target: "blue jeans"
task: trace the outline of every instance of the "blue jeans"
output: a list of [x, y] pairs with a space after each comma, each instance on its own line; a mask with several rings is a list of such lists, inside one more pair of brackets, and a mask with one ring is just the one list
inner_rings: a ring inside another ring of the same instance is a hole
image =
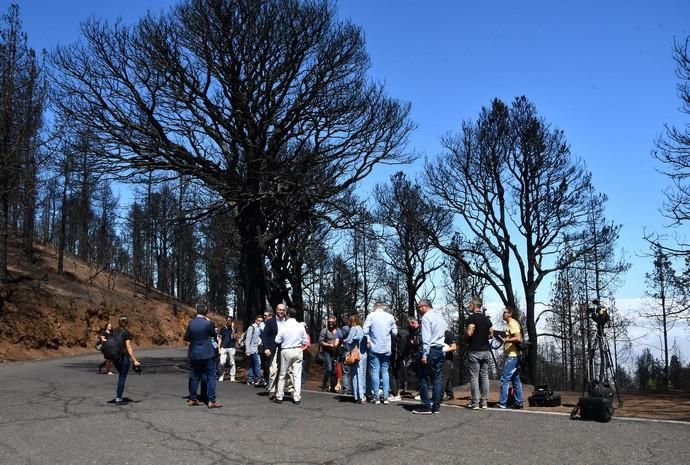
[[355, 364], [349, 366], [350, 389], [355, 400], [363, 400], [365, 396], [366, 386], [367, 362], [366, 354], [361, 354], [360, 361]]
[[372, 393], [375, 400], [378, 400], [378, 396], [380, 381], [381, 378], [383, 384], [382, 388], [383, 394], [383, 400], [387, 400], [389, 393], [389, 370], [390, 354], [380, 354], [372, 352], [369, 352], [368, 356], [369, 364], [371, 368], [371, 381]]
[[486, 404], [488, 400], [489, 386], [489, 382], [488, 371], [491, 355], [489, 351], [469, 351], [469, 362], [471, 397], [471, 404], [477, 404], [479, 403]]
[[[435, 411], [439, 409], [442, 397], [441, 375], [443, 364], [445, 357], [440, 347], [431, 347], [425, 364], [421, 364], [421, 351], [417, 357], [417, 372], [419, 383], [419, 389], [422, 406], [423, 409], [427, 409]], [[433, 377], [433, 385], [432, 400], [429, 399], [429, 376]]]
[[118, 379], [116, 395], [116, 398], [121, 399], [123, 396], [125, 385], [126, 380], [130, 366], [130, 358], [127, 354], [118, 360], [113, 362], [119, 374]]
[[309, 367], [309, 362], [307, 358], [303, 357], [303, 360], [302, 365], [303, 363], [301, 378], [301, 386], [304, 387], [306, 382], [307, 374]]
[[324, 350], [322, 353], [324, 363], [323, 364], [324, 371], [323, 375], [321, 388], [326, 390], [335, 386], [335, 358], [331, 352]]
[[514, 388], [515, 400], [515, 404], [518, 406], [523, 406], [523, 401], [522, 386], [519, 371], [520, 357], [506, 357], [503, 371], [501, 379], [501, 390], [499, 404], [503, 406], [507, 406], [509, 385], [511, 382]]
[[248, 371], [247, 378], [247, 383], [257, 382], [257, 383], [261, 381], [261, 371], [260, 373], [261, 365], [261, 358], [259, 353], [250, 354]]
[[191, 360], [191, 368], [189, 384], [189, 400], [197, 400], [197, 390], [199, 383], [204, 376], [206, 378], [207, 386], [207, 394], [208, 402], [211, 403], [216, 401], [216, 369], [217, 365], [215, 356], [213, 358], [198, 360]]

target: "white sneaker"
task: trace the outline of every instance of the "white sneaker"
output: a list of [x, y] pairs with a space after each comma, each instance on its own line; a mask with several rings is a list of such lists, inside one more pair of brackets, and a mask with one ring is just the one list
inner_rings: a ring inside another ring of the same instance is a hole
[[219, 379], [218, 378], [218, 382], [222, 382], [224, 379], [224, 375], [221, 375]]
[[390, 401], [400, 401], [402, 400], [400, 396], [399, 395], [397, 396], [391, 396], [387, 399]]
[[230, 381], [232, 382], [236, 382], [234, 375], [233, 377], [231, 377]]
[[413, 398], [416, 400], [421, 400], [421, 396], [419, 395], [417, 395]]
[[378, 399], [374, 401], [375, 406], [376, 405], [379, 405], [381, 403], [380, 400], [379, 401]]

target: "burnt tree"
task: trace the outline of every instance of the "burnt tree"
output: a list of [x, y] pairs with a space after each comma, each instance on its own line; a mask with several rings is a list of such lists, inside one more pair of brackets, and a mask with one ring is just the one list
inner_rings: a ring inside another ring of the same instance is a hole
[[[84, 42], [57, 50], [54, 55], [60, 110], [92, 128], [107, 146], [112, 164], [130, 172], [165, 170], [190, 177], [210, 190], [231, 210], [240, 240], [240, 274], [246, 307], [239, 316], [247, 320], [265, 308], [267, 299], [266, 254], [269, 241], [275, 237], [268, 223], [278, 210], [293, 208], [291, 200], [298, 197], [300, 205], [324, 205], [327, 213], [338, 210], [337, 197], [369, 174], [376, 164], [407, 161], [403, 147], [412, 125], [408, 120], [409, 107], [387, 97], [382, 86], [371, 82], [366, 75], [369, 65], [361, 30], [347, 21], [337, 21], [333, 6], [325, 1], [271, 0], [187, 0], [174, 7], [169, 13], [156, 17], [149, 15], [133, 27], [92, 21], [83, 26]], [[294, 164], [304, 168], [313, 167], [319, 171], [318, 181], [304, 190]]]

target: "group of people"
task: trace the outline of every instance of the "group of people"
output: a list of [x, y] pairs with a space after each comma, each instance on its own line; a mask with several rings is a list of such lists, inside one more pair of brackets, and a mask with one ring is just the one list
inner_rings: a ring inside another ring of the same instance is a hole
[[[388, 404], [399, 399], [407, 384], [408, 368], [413, 367], [418, 383], [420, 406], [412, 411], [416, 414], [438, 414], [444, 393], [452, 397], [450, 373], [457, 344], [442, 314], [433, 308], [428, 299], [418, 301], [417, 308], [422, 316], [420, 320], [411, 319], [399, 328], [394, 316], [385, 311], [383, 304], [377, 303], [364, 321], [358, 313], [351, 314], [347, 322], [338, 329], [335, 318], [329, 317], [319, 336], [318, 358], [324, 365], [322, 388], [349, 391], [356, 403]], [[278, 304], [274, 314], [270, 311], [258, 315], [239, 341], [233, 317], [228, 317], [225, 325], [217, 332], [214, 323], [206, 315], [205, 307], [198, 308], [196, 317], [188, 323], [183, 339], [189, 343], [188, 354], [190, 365], [188, 406], [205, 405], [210, 409], [223, 407], [216, 399], [216, 382], [223, 381], [228, 370], [231, 381], [236, 381], [235, 351], [240, 342], [248, 359], [247, 385], [266, 388], [270, 400], [282, 404], [286, 390], [291, 395], [293, 404], [301, 404], [301, 389], [305, 381], [304, 353], [310, 346], [310, 340], [304, 323], [297, 322], [295, 309]], [[480, 299], [475, 297], [470, 303], [471, 314], [462, 337], [468, 345], [471, 397], [468, 409], [483, 409], [488, 407], [488, 367], [491, 360], [490, 339], [495, 336], [490, 319], [483, 313]], [[523, 402], [519, 370], [519, 345], [522, 341], [521, 327], [515, 319], [513, 310], [506, 308], [503, 312], [506, 329], [502, 338], [505, 354], [498, 408], [507, 408], [509, 388], [512, 384], [515, 408], [522, 408]], [[132, 345], [132, 334], [126, 329], [127, 317], [120, 317], [120, 327], [115, 331], [110, 324], [99, 337], [104, 341], [116, 335], [122, 342], [124, 350], [113, 360], [106, 360], [99, 367], [99, 373], [104, 368], [110, 372], [110, 364], [114, 365], [119, 374], [116, 397], [111, 402], [118, 404], [126, 401], [123, 394], [127, 373], [132, 362], [139, 367]]]
[[301, 389], [306, 378], [305, 360], [304, 353], [310, 346], [311, 342], [304, 323], [299, 322], [295, 319], [297, 314], [295, 309], [281, 303], [276, 306], [275, 314], [271, 311], [266, 311], [261, 315], [257, 315], [253, 323], [245, 330], [244, 341], [245, 353], [248, 359], [247, 385], [266, 388], [268, 399], [277, 403], [283, 403], [285, 390], [292, 395], [292, 402], [299, 405], [301, 401]]
[[[398, 326], [393, 316], [385, 311], [382, 304], [376, 304], [364, 322], [358, 314], [350, 315], [347, 328], [347, 336], [335, 327], [335, 319], [330, 318], [319, 339], [325, 367], [322, 389], [326, 387], [341, 358], [337, 356], [337, 347], [344, 347], [347, 353], [357, 352], [357, 357], [349, 357], [349, 385], [355, 402], [361, 404], [367, 401], [377, 404], [387, 404], [393, 400], [400, 400], [400, 393], [406, 384], [408, 365], [413, 367], [418, 383], [420, 406], [412, 411], [416, 414], [431, 414], [438, 413], [444, 394], [453, 399], [450, 375], [453, 364], [453, 355], [457, 348], [457, 343], [442, 314], [434, 310], [430, 301], [425, 299], [418, 302], [417, 309], [422, 316], [420, 321], [410, 319], [407, 331]], [[471, 393], [471, 400], [467, 407], [471, 409], [488, 409], [488, 365], [492, 357], [491, 353], [490, 340], [494, 335], [491, 320], [483, 313], [481, 299], [473, 297], [470, 304], [471, 314], [467, 321], [466, 330], [462, 337], [468, 344]], [[500, 398], [496, 408], [507, 408], [509, 388], [512, 384], [515, 408], [523, 408], [522, 388], [519, 372], [520, 353], [518, 346], [522, 341], [521, 327], [514, 317], [514, 310], [506, 308], [502, 314], [507, 326], [501, 339], [505, 353]]]
[[[450, 375], [453, 363], [453, 355], [457, 348], [455, 338], [448, 328], [444, 317], [437, 312], [431, 312], [432, 306], [428, 300], [421, 300], [417, 306], [422, 315], [421, 323], [413, 317], [399, 326], [392, 314], [385, 311], [383, 304], [377, 302], [364, 321], [358, 313], [351, 314], [347, 322], [338, 329], [335, 318], [330, 317], [319, 337], [319, 356], [324, 366], [321, 390], [337, 390], [340, 386], [340, 373], [343, 373], [343, 392], [349, 391], [356, 403], [388, 404], [392, 401], [398, 401], [407, 387], [408, 371], [411, 367], [417, 376], [421, 406], [417, 413], [432, 413], [437, 411], [444, 394], [453, 397]], [[434, 397], [429, 399], [430, 379], [434, 381]]]

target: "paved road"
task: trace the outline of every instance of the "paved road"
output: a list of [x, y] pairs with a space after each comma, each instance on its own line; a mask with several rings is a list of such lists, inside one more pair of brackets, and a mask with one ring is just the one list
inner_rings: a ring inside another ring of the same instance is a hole
[[474, 411], [444, 406], [438, 416], [412, 416], [411, 405], [356, 405], [331, 394], [306, 392], [301, 405], [270, 403], [260, 391], [239, 383], [219, 383], [218, 399], [226, 405], [223, 409], [190, 408], [185, 405], [187, 378], [181, 367], [185, 362], [185, 350], [158, 350], [139, 353], [146, 372], [141, 377], [130, 373], [125, 394], [136, 402], [119, 407], [105, 402], [114, 397], [116, 377], [95, 374], [98, 354], [54, 360], [0, 365], [0, 465], [47, 464], [144, 464], [148, 465], [205, 464], [445, 464], [565, 464], [569, 463], [690, 464], [690, 424], [615, 419], [606, 424], [570, 420], [564, 416], [512, 411]]

